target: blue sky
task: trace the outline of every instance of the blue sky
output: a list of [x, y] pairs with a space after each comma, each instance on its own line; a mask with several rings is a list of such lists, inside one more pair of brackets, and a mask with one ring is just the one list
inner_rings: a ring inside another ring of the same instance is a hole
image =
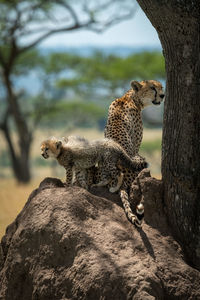
[[122, 22], [110, 28], [103, 33], [99, 34], [90, 31], [84, 30], [78, 30], [80, 31], [58, 34], [47, 39], [40, 45], [49, 47], [62, 45], [63, 46], [83, 46], [85, 45], [102, 46], [124, 45], [131, 46], [160, 47], [160, 42], [158, 36], [154, 28], [146, 16], [140, 8], [138, 8], [133, 18], [127, 21]]

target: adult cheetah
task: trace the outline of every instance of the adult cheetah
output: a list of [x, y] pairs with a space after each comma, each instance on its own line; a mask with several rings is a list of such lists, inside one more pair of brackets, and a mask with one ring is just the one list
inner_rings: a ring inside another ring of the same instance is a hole
[[[141, 82], [135, 81], [131, 81], [131, 89], [124, 94], [121, 98], [118, 98], [112, 102], [109, 108], [107, 124], [106, 125], [104, 134], [106, 138], [112, 139], [120, 145], [132, 159], [136, 156], [139, 156], [139, 147], [140, 147], [143, 135], [143, 129], [141, 113], [144, 108], [150, 105], [158, 105], [164, 100], [164, 94], [162, 86], [160, 82], [153, 80], [146, 80]], [[142, 204], [139, 204], [136, 209], [136, 215], [132, 212], [129, 201], [129, 195], [131, 184], [138, 174], [139, 172], [134, 172], [124, 167], [122, 171], [124, 175], [122, 186], [120, 190], [120, 196], [128, 219], [137, 226], [140, 227], [144, 216], [144, 209]]]

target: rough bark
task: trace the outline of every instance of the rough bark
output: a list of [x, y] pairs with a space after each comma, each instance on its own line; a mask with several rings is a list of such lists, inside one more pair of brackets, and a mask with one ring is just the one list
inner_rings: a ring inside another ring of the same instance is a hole
[[164, 201], [169, 222], [175, 235], [181, 243], [189, 262], [197, 268], [200, 268], [200, 195], [200, 149], [199, 145], [200, 137], [200, 32], [200, 4], [198, 0], [194, 1], [158, 0], [138, 0], [138, 2], [157, 31], [162, 45], [166, 64], [167, 81], [163, 131], [162, 160], [162, 172], [164, 188]]

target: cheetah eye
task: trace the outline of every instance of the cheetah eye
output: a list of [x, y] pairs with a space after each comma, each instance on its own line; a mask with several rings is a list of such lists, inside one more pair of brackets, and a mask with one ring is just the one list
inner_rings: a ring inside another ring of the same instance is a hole
[[149, 87], [154, 91], [157, 92], [156, 88], [152, 86], [153, 87]]
[[46, 146], [45, 151], [48, 151], [50, 149], [47, 147]]

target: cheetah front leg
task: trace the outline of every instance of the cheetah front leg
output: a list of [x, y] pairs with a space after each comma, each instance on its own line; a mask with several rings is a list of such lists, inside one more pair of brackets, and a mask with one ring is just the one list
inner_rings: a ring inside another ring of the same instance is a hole
[[68, 186], [72, 185], [73, 173], [72, 168], [70, 167], [68, 168], [66, 168], [66, 181], [65, 185]]
[[87, 175], [87, 170], [85, 169], [76, 168], [75, 173], [77, 179], [79, 183], [79, 185], [87, 190], [88, 190]]

